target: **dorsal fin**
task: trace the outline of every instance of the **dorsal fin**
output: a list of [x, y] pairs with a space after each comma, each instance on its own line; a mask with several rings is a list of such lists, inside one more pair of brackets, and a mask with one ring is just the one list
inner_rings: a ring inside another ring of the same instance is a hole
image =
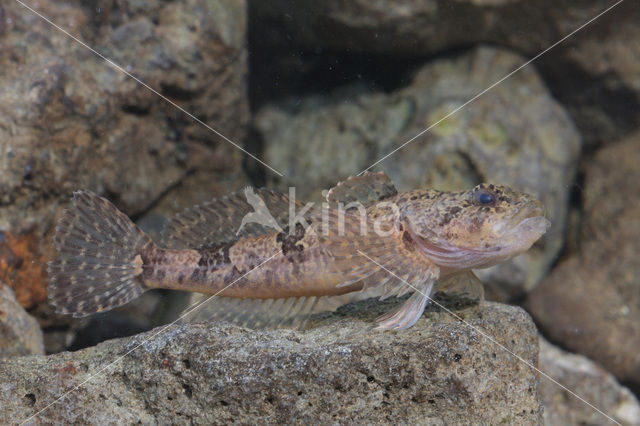
[[359, 202], [365, 206], [390, 197], [398, 193], [394, 185], [388, 176], [383, 172], [374, 173], [366, 171], [362, 175], [349, 177], [347, 180], [340, 182], [328, 191], [327, 197], [327, 201], [331, 206], [341, 202], [345, 205], [352, 202]]
[[[289, 209], [289, 197], [274, 191], [265, 188], [255, 189], [248, 187], [244, 191], [233, 193], [185, 210], [178, 214], [167, 223], [162, 233], [164, 243], [168, 248], [181, 249], [179, 248], [203, 249], [220, 243], [234, 241], [240, 238], [260, 235], [270, 232], [280, 230], [288, 225]], [[296, 209], [303, 205], [296, 201]]]

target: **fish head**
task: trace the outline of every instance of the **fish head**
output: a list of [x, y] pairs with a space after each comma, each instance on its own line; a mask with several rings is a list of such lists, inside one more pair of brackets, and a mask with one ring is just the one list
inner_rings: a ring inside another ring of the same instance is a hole
[[411, 196], [400, 208], [404, 222], [408, 225], [408, 232], [427, 257], [441, 267], [451, 270], [459, 270], [489, 267], [526, 251], [545, 233], [551, 222], [546, 219], [543, 205], [531, 195], [513, 190], [507, 187], [490, 184], [481, 184], [470, 190], [458, 192], [425, 191], [423, 196]]

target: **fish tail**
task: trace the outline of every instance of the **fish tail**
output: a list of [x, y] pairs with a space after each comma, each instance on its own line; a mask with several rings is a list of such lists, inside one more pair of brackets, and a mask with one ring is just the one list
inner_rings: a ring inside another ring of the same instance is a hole
[[89, 191], [76, 191], [72, 199], [71, 207], [63, 213], [56, 230], [54, 245], [58, 252], [58, 258], [48, 263], [48, 298], [58, 313], [71, 314], [76, 318], [118, 307], [141, 295], [148, 288], [143, 281], [143, 260], [146, 254], [155, 247], [150, 238], [141, 230], [123, 213], [107, 200]]

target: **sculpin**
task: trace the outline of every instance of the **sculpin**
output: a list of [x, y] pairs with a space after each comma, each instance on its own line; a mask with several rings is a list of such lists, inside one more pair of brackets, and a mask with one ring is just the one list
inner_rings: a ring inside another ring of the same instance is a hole
[[[380, 329], [409, 328], [422, 315], [431, 294], [437, 290], [464, 294], [476, 299], [483, 298], [483, 287], [471, 269], [488, 267], [524, 252], [545, 232], [549, 225], [540, 203], [530, 196], [502, 186], [482, 184], [468, 191], [452, 192], [420, 189], [399, 194], [385, 173], [367, 173], [338, 184], [327, 193], [327, 200], [302, 220], [291, 221], [301, 204], [273, 191], [262, 189], [235, 193], [186, 210], [169, 221], [164, 231], [164, 247], [157, 245], [126, 216], [108, 201], [89, 191], [77, 191], [57, 226], [54, 241], [59, 257], [48, 264], [49, 299], [59, 312], [81, 316], [112, 309], [126, 303], [152, 288], [185, 290], [220, 295], [216, 300], [214, 317], [237, 322], [251, 327], [300, 326], [311, 313], [335, 308], [344, 302], [346, 296], [375, 294], [383, 299], [413, 293], [401, 306], [378, 319]], [[267, 220], [251, 221], [258, 211], [268, 212]]]

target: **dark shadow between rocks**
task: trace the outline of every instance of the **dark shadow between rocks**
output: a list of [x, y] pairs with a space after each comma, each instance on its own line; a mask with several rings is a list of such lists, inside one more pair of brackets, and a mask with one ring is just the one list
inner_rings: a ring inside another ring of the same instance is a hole
[[622, 81], [612, 70], [606, 75], [593, 75], [587, 72], [575, 62], [565, 57], [560, 53], [556, 53], [543, 58], [536, 64], [553, 96], [565, 106], [573, 119], [583, 138], [585, 153], [593, 152], [601, 145], [621, 138], [629, 134], [638, 127], [640, 114], [640, 101], [632, 89], [622, 86], [612, 87], [606, 83], [610, 81]]

